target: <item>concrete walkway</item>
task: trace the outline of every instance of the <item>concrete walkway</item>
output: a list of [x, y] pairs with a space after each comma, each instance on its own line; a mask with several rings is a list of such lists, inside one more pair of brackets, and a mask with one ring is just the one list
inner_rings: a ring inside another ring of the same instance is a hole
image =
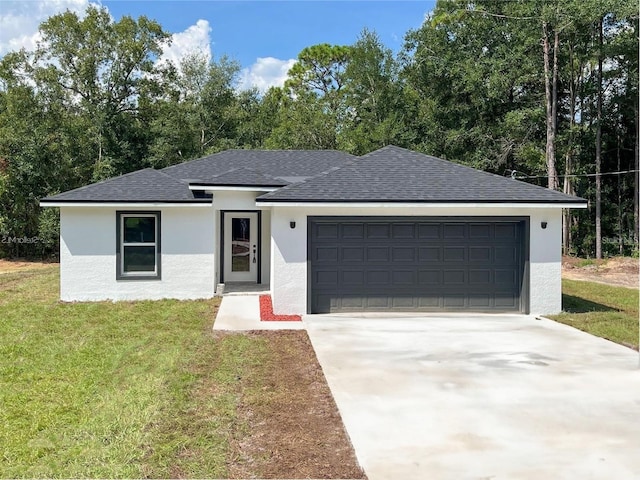
[[234, 294], [223, 296], [221, 304], [213, 326], [213, 330], [231, 330], [236, 331], [259, 330], [263, 330], [304, 329], [303, 322], [298, 321], [294, 322], [288, 321], [260, 321], [259, 295], [255, 294]]
[[549, 320], [520, 315], [382, 316], [308, 315], [303, 320], [361, 464], [370, 480], [395, 479], [567, 479], [640, 479], [640, 375], [637, 352]]

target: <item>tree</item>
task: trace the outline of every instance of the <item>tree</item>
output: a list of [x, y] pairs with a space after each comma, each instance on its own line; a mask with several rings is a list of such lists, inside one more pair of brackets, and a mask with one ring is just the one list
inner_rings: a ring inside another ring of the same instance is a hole
[[123, 157], [131, 157], [126, 150], [133, 142], [122, 142], [122, 133], [115, 128], [127, 121], [124, 114], [136, 114], [138, 106], [138, 100], [144, 84], [152, 81], [159, 72], [153, 60], [162, 53], [162, 46], [169, 42], [170, 35], [164, 32], [159, 24], [142, 16], [137, 21], [126, 15], [116, 22], [112, 20], [106, 8], [90, 5], [83, 20], [76, 13], [68, 11], [51, 17], [40, 26], [42, 40], [27, 66], [39, 89], [58, 88], [67, 109], [90, 118], [92, 133], [95, 139], [95, 155], [93, 169], [93, 179], [99, 179], [139, 168], [139, 164], [128, 164], [122, 161]]
[[56, 245], [50, 243], [56, 230], [56, 214], [40, 210], [38, 200], [44, 196], [77, 187], [90, 181], [141, 168], [146, 147], [145, 128], [138, 119], [140, 101], [145, 95], [145, 90], [151, 91], [159, 73], [154, 63], [168, 37], [158, 24], [143, 17], [136, 21], [126, 16], [117, 22], [112, 21], [106, 9], [90, 6], [82, 20], [76, 13], [67, 12], [50, 18], [40, 26], [42, 40], [34, 52], [24, 51], [7, 53], [0, 61], [0, 177], [1, 188], [0, 221], [4, 233], [11, 238], [39, 237], [41, 242], [34, 244], [2, 244], [0, 254], [33, 255], [56, 251]]
[[637, 170], [637, 127], [638, 9], [621, 0], [510, 2], [483, 0], [471, 3], [457, 0], [440, 1], [422, 27], [407, 34], [403, 58], [402, 78], [406, 79], [405, 93], [415, 106], [414, 120], [409, 124], [418, 149], [502, 174], [515, 171], [517, 176], [531, 176], [530, 181], [557, 189], [561, 183], [559, 172], [563, 172], [562, 187], [565, 192], [589, 198], [597, 210], [565, 212], [563, 228], [565, 252], [576, 252], [585, 255], [606, 254], [611, 242], [603, 243], [602, 238], [624, 237], [626, 232], [638, 230], [638, 202], [630, 200], [638, 181], [635, 176], [604, 176], [609, 172]]
[[[533, 51], [539, 39], [531, 34], [532, 27], [519, 28], [503, 16], [509, 13], [510, 4], [506, 2], [479, 2], [474, 4], [475, 11], [468, 10], [468, 2], [446, 1], [437, 3], [435, 10], [420, 28], [407, 34], [402, 58], [404, 65], [402, 77], [406, 79], [407, 89], [419, 105], [413, 127], [421, 150], [502, 174], [507, 170], [517, 170], [525, 173], [536, 172], [544, 158], [540, 151], [539, 140], [545, 134], [538, 124], [545, 113], [539, 99], [543, 92], [537, 80], [539, 66]], [[494, 15], [484, 14], [490, 8]]]
[[320, 44], [304, 48], [299, 54], [296, 62], [289, 72], [285, 87], [293, 101], [288, 104], [292, 110], [290, 115], [286, 115], [279, 127], [280, 131], [275, 133], [283, 140], [287, 140], [282, 136], [286, 132], [293, 134], [298, 138], [288, 143], [299, 148], [337, 148], [337, 135], [342, 127], [345, 111], [343, 89], [345, 81], [344, 74], [350, 53], [350, 47], [337, 45]]
[[150, 110], [152, 139], [149, 151], [148, 162], [154, 167], [162, 167], [182, 162], [191, 158], [235, 146], [235, 130], [237, 126], [237, 97], [234, 90], [236, 77], [239, 70], [239, 64], [223, 56], [218, 62], [199, 52], [191, 52], [167, 77], [165, 95], [152, 100], [148, 106]]
[[410, 141], [407, 128], [407, 120], [408, 106], [405, 101], [402, 81], [398, 78], [400, 68], [390, 49], [384, 47], [376, 33], [365, 29], [355, 44], [350, 47], [350, 54], [344, 74], [344, 99], [346, 111], [344, 122], [339, 133], [339, 146], [352, 153], [361, 155], [391, 143], [405, 147]]

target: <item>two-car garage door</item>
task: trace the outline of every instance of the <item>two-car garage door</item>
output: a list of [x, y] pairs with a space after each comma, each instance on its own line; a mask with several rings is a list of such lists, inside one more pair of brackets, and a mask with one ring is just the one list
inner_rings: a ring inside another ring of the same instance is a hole
[[363, 311], [525, 311], [523, 288], [524, 271], [526, 262], [526, 220], [509, 217], [464, 219], [424, 217], [309, 217], [309, 257], [310, 262], [309, 309], [312, 313]]

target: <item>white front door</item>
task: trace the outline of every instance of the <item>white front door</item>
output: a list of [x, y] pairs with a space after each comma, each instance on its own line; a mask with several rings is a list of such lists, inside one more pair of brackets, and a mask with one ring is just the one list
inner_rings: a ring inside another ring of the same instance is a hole
[[257, 213], [226, 213], [224, 223], [224, 282], [257, 282], [258, 262], [260, 261], [257, 242]]

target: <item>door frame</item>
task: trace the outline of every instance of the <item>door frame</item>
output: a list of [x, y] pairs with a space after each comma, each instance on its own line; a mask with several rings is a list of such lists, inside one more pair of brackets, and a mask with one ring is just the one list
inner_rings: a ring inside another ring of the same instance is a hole
[[219, 277], [220, 278], [219, 283], [224, 283], [225, 263], [225, 214], [248, 214], [257, 214], [257, 246], [258, 256], [256, 280], [256, 284], [262, 284], [262, 210], [220, 210], [220, 241], [219, 260], [220, 264]]

